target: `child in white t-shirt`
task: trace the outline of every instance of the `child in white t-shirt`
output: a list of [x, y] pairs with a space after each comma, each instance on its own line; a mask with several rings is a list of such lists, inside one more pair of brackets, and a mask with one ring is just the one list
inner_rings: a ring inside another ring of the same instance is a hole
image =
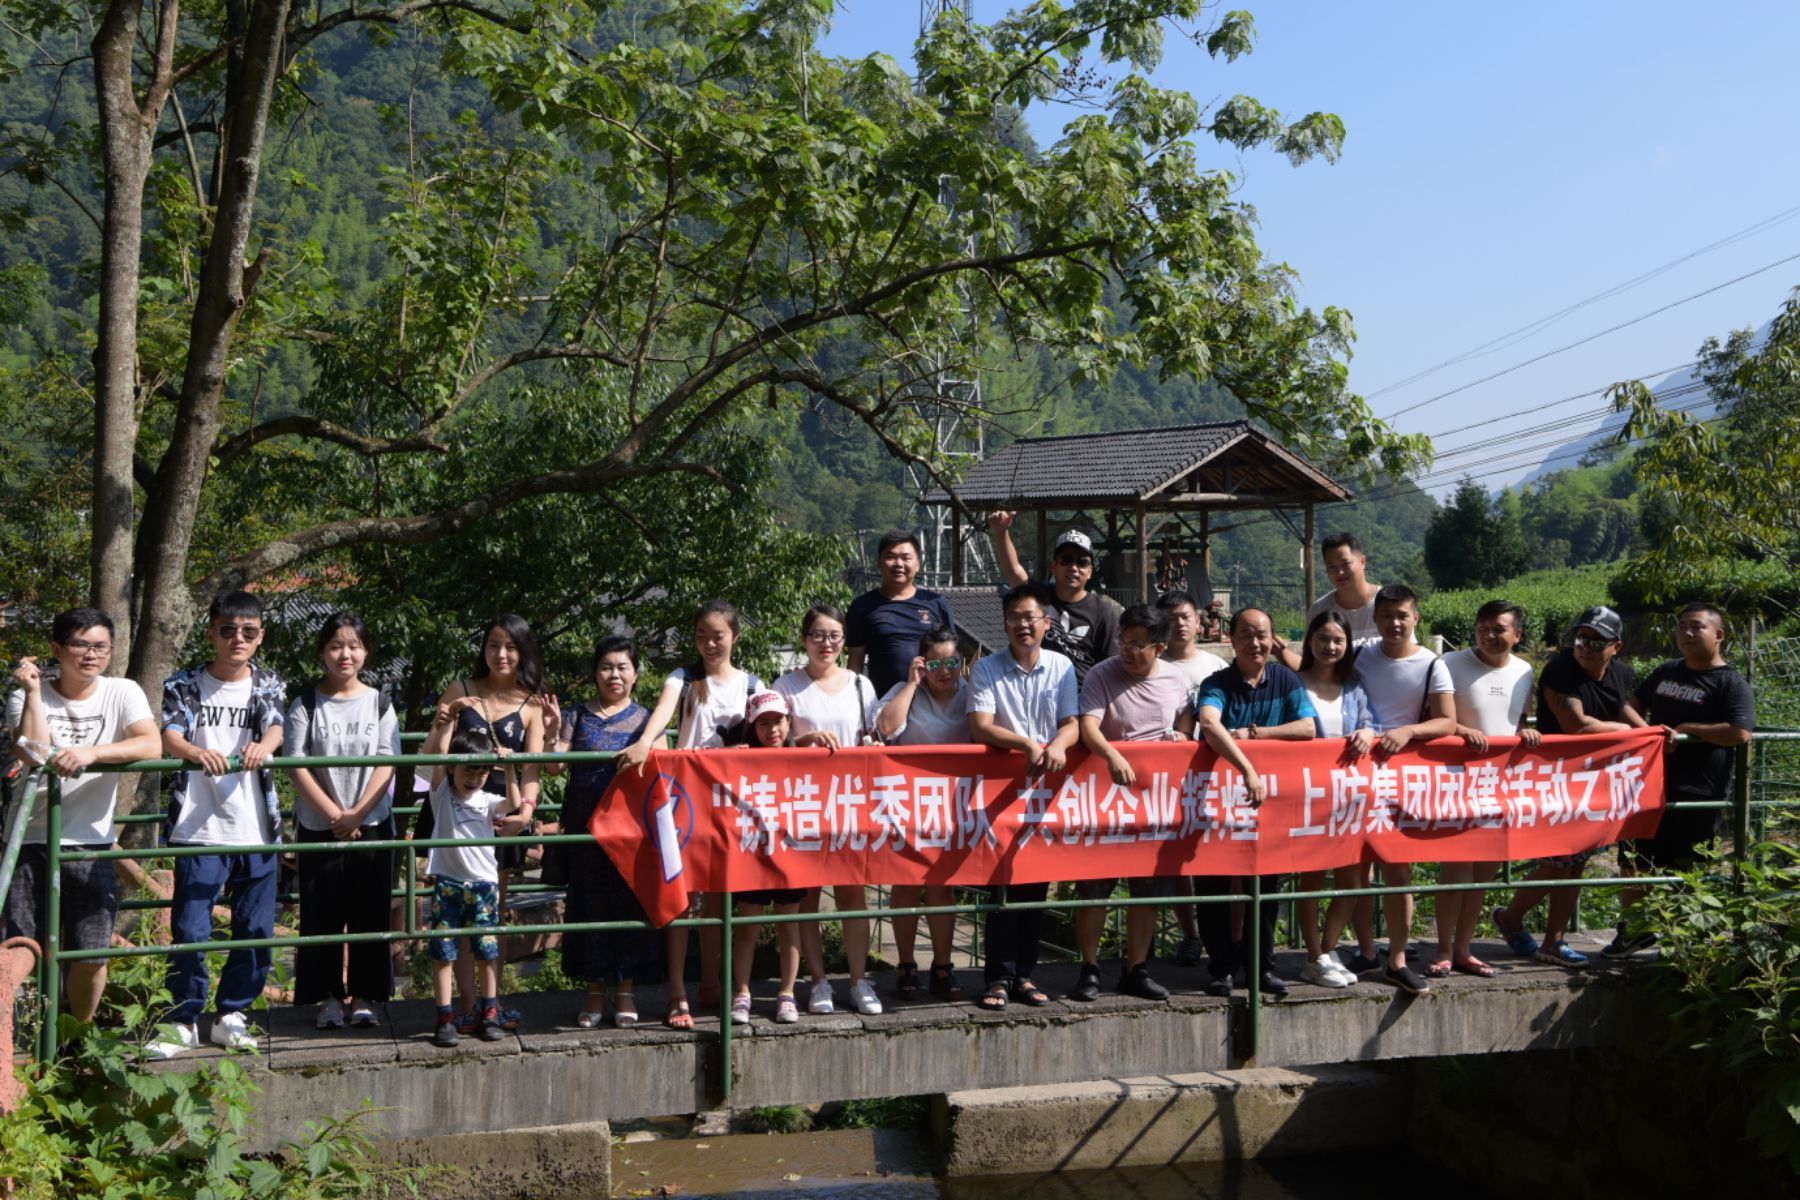
[[[491, 769], [485, 762], [434, 768], [430, 800], [434, 819], [434, 838], [471, 842], [521, 833], [530, 816], [522, 810], [517, 772], [510, 766], [502, 767], [507, 790], [503, 797], [482, 789]], [[433, 878], [430, 923], [432, 929], [493, 928], [499, 926], [497, 850], [491, 843], [434, 847], [429, 851], [428, 872]], [[479, 971], [479, 996], [463, 996], [474, 1013], [479, 1037], [497, 1042], [505, 1036], [498, 1002], [499, 944], [494, 934], [478, 934], [465, 938]], [[430, 942], [438, 1016], [433, 1042], [442, 1046], [455, 1046], [460, 1039], [453, 1007], [454, 965], [459, 954], [456, 937], [437, 937]], [[485, 729], [455, 728], [455, 716], [440, 716], [434, 723], [423, 753], [446, 753], [462, 755], [507, 755], [505, 746], [497, 749]]]

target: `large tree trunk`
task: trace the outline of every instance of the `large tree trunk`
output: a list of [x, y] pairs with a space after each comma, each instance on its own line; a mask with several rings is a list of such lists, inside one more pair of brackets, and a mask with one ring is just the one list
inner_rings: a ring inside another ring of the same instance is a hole
[[93, 475], [90, 603], [108, 613], [116, 624], [113, 670], [122, 670], [130, 660], [133, 638], [131, 594], [134, 511], [133, 462], [138, 427], [136, 359], [137, 314], [144, 193], [158, 114], [144, 115], [134, 94], [132, 57], [140, 9], [139, 0], [120, 0], [108, 6], [92, 45], [104, 176], [104, 197], [97, 338], [94, 352], [96, 417]]
[[221, 122], [222, 150], [212, 235], [201, 270], [176, 423], [170, 445], [157, 468], [154, 491], [144, 511], [150, 560], [137, 563], [144, 593], [131, 673], [139, 682], [159, 681], [171, 668], [197, 613], [185, 574], [198, 507], [216, 437], [232, 336], [247, 299], [246, 248], [253, 220], [260, 165], [274, 83], [283, 67], [283, 37], [292, 0], [258, 0], [250, 6], [230, 67]]

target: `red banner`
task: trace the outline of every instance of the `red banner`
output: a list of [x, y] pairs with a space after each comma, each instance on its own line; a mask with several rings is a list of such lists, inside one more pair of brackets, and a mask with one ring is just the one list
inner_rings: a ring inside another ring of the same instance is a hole
[[1019, 883], [1175, 874], [1266, 874], [1324, 869], [1363, 861], [1496, 861], [1568, 854], [1655, 832], [1663, 800], [1663, 732], [1651, 729], [1619, 734], [1547, 737], [1533, 750], [1510, 738], [1493, 739], [1486, 754], [1474, 755], [1460, 739], [1441, 739], [1386, 757], [1349, 758], [1343, 740], [1244, 743], [1269, 792], [1261, 808], [1249, 806], [1241, 776], [1201, 743], [1121, 743], [1137, 778], [1129, 787], [1114, 783], [1102, 759], [1077, 750], [1062, 774], [1027, 776], [1022, 755], [969, 746], [780, 750], [658, 751], [640, 773], [620, 773], [588, 825], [657, 925], [683, 915], [689, 894], [842, 884]]

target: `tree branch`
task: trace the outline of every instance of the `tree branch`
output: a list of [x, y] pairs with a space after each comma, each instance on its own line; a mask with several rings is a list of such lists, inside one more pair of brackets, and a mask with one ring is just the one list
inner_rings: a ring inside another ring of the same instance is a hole
[[338, 444], [367, 457], [398, 453], [425, 451], [447, 454], [449, 447], [423, 432], [390, 439], [369, 437], [322, 419], [301, 415], [291, 415], [270, 420], [219, 441], [214, 448], [215, 471], [226, 468], [261, 443], [281, 436], [296, 435]]
[[516, 479], [434, 512], [401, 517], [353, 518], [317, 525], [278, 539], [227, 562], [190, 587], [191, 594], [202, 602], [224, 588], [239, 586], [315, 554], [348, 545], [395, 544], [415, 545], [455, 535], [482, 519], [523, 500], [550, 494], [602, 494], [624, 480], [684, 472], [709, 479], [729, 490], [739, 489], [713, 464], [672, 461], [638, 464], [622, 460], [616, 453], [580, 467]]

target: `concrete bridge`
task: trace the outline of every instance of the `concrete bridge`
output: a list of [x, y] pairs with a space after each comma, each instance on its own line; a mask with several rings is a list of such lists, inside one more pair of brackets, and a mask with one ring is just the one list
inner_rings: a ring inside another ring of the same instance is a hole
[[[1593, 965], [1583, 973], [1517, 959], [1495, 944], [1475, 948], [1498, 969], [1493, 980], [1454, 976], [1415, 999], [1371, 978], [1353, 989], [1331, 990], [1296, 983], [1289, 999], [1261, 1005], [1260, 1056], [1247, 1060], [1247, 1003], [1204, 996], [1202, 970], [1157, 966], [1174, 995], [1160, 1003], [1110, 993], [1089, 1004], [1056, 998], [1046, 1009], [1014, 1005], [1001, 1015], [927, 999], [872, 1016], [834, 1014], [780, 1027], [768, 1019], [774, 985], [759, 987], [756, 1020], [733, 1031], [731, 1106], [742, 1107], [920, 1094], [938, 1095], [942, 1141], [951, 1170], [1002, 1171], [1023, 1148], [1004, 1117], [1026, 1087], [1064, 1103], [1066, 1123], [1113, 1126], [1111, 1141], [1088, 1127], [1077, 1141], [1103, 1160], [1122, 1135], [1142, 1154], [1163, 1154], [1131, 1121], [1123, 1097], [1138, 1095], [1167, 1130], [1171, 1104], [1201, 1102], [1239, 1067], [1296, 1069], [1275, 1077], [1291, 1101], [1309, 1080], [1340, 1096], [1333, 1124], [1347, 1134], [1371, 1098], [1345, 1086], [1380, 1081], [1344, 1067], [1384, 1060], [1610, 1046], [1634, 1039], [1648, 1018], [1633, 979], [1642, 963], [1606, 963], [1589, 937]], [[494, 1153], [549, 1163], [578, 1145], [586, 1158], [605, 1160], [607, 1122], [717, 1108], [721, 1059], [718, 1014], [698, 1014], [693, 1032], [671, 1031], [653, 1019], [663, 1011], [664, 989], [641, 985], [636, 996], [647, 1023], [630, 1030], [574, 1028], [580, 993], [526, 993], [507, 998], [524, 1015], [519, 1031], [491, 1044], [468, 1038], [451, 1051], [430, 1043], [436, 1012], [428, 1001], [390, 1002], [377, 1029], [314, 1030], [311, 1009], [284, 1008], [262, 1016], [270, 1028], [263, 1055], [239, 1057], [262, 1085], [253, 1144], [268, 1148], [295, 1134], [304, 1120], [374, 1102], [398, 1156], [441, 1162], [444, 1138], [456, 1138], [461, 1162], [493, 1136]], [[1036, 977], [1055, 998], [1075, 983], [1073, 965], [1051, 964]], [[1281, 954], [1283, 974], [1298, 975], [1300, 954]], [[208, 1046], [165, 1070], [223, 1053]], [[965, 992], [976, 994], [979, 972], [959, 973]], [[1240, 1130], [1232, 1154], [1254, 1150]]]

